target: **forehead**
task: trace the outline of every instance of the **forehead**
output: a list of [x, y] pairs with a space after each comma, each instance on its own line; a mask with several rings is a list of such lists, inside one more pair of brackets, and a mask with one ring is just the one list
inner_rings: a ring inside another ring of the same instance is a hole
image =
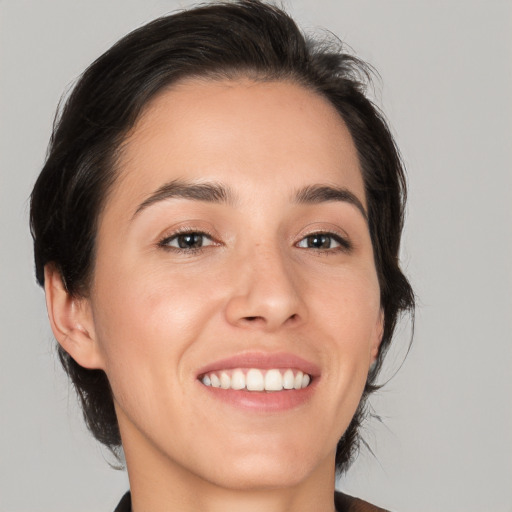
[[107, 205], [118, 204], [123, 211], [133, 210], [146, 195], [171, 180], [204, 181], [222, 182], [242, 193], [266, 189], [269, 195], [318, 183], [339, 185], [350, 188], [365, 205], [364, 190], [357, 154], [350, 134], [338, 112], [326, 99], [306, 88], [291, 82], [258, 82], [248, 79], [217, 81], [195, 79], [184, 81], [160, 93], [146, 108], [126, 139], [118, 163], [118, 179]]

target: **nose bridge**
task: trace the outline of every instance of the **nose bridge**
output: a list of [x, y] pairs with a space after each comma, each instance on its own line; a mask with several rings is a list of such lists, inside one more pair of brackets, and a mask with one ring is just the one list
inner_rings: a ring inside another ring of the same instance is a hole
[[304, 315], [298, 282], [298, 277], [293, 271], [292, 263], [279, 243], [267, 243], [259, 242], [250, 247], [240, 255], [240, 264], [236, 266], [240, 271], [233, 274], [232, 294], [228, 301], [226, 313], [230, 322], [245, 325], [263, 326], [267, 329], [274, 329], [287, 322], [295, 322]]

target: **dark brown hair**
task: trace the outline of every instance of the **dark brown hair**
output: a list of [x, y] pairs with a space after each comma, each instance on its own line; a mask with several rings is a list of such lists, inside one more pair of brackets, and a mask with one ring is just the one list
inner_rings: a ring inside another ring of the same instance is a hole
[[[214, 3], [157, 19], [127, 35], [100, 57], [84, 72], [56, 120], [46, 162], [32, 191], [30, 221], [34, 245], [36, 276], [39, 283], [44, 286], [44, 266], [50, 262], [57, 267], [70, 295], [86, 295], [94, 264], [95, 239], [98, 219], [105, 198], [116, 179], [116, 156], [124, 138], [150, 100], [161, 90], [184, 78], [198, 77], [217, 79], [244, 77], [269, 81], [289, 81], [299, 84], [324, 97], [334, 106], [348, 127], [358, 152], [365, 186], [369, 223], [385, 321], [384, 332], [377, 364], [371, 369], [358, 411], [338, 445], [336, 465], [339, 472], [347, 468], [358, 445], [358, 427], [363, 417], [367, 395], [376, 389], [375, 382], [400, 313], [414, 308], [414, 296], [408, 281], [400, 270], [398, 256], [403, 220], [406, 190], [403, 166], [389, 129], [380, 112], [365, 95], [370, 73], [365, 64], [345, 51], [339, 40], [319, 41], [304, 36], [290, 17], [280, 9], [257, 0], [241, 0], [236, 2]], [[59, 356], [77, 391], [88, 427], [97, 439], [114, 450], [121, 442], [110, 386], [104, 371], [83, 369], [59, 346]]]

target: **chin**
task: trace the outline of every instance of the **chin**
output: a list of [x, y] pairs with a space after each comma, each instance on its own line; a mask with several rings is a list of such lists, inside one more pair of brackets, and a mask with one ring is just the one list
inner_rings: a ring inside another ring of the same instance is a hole
[[273, 464], [264, 458], [262, 460], [256, 461], [250, 461], [246, 463], [236, 463], [230, 468], [220, 472], [216, 471], [212, 477], [211, 482], [220, 487], [243, 491], [256, 491], [295, 487], [307, 478], [309, 472], [300, 462], [296, 461], [286, 464]]
[[214, 465], [214, 472], [210, 466], [207, 479], [212, 483], [219, 486], [236, 490], [247, 491], [269, 490], [283, 488], [292, 488], [310, 477], [320, 465], [327, 464], [334, 469], [335, 451], [327, 457], [317, 456], [302, 445], [301, 447], [276, 450], [261, 448], [259, 452], [231, 454], [223, 458], [222, 462]]

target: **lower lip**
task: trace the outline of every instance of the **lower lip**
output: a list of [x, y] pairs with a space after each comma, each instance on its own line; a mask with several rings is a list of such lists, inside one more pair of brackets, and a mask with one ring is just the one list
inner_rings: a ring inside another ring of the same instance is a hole
[[308, 387], [298, 390], [288, 390], [269, 392], [258, 392], [243, 390], [236, 390], [217, 388], [206, 386], [198, 381], [199, 385], [214, 398], [235, 407], [258, 412], [279, 412], [293, 409], [302, 405], [310, 400], [314, 392], [317, 383], [314, 380]]

